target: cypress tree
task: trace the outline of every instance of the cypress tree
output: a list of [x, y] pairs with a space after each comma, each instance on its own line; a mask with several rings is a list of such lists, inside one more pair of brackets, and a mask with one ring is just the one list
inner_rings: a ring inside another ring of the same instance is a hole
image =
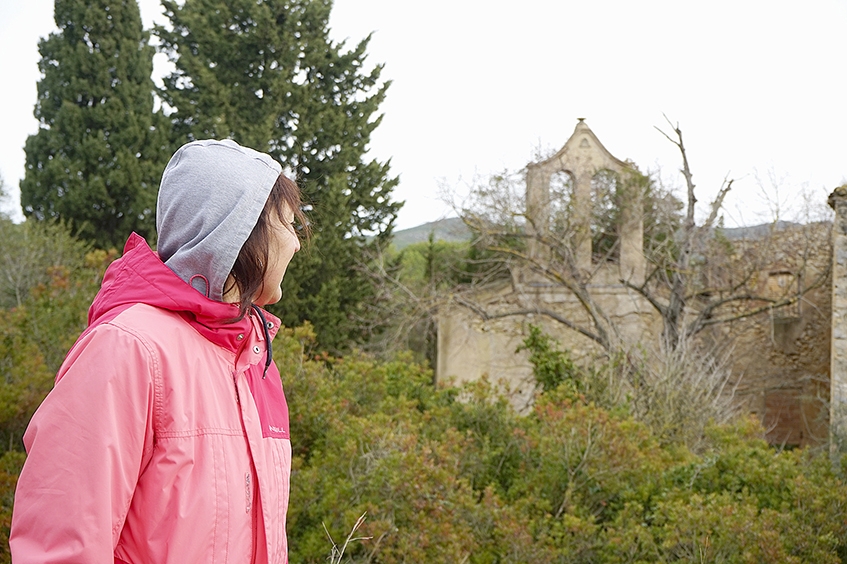
[[159, 113], [154, 113], [154, 84], [151, 78], [154, 48], [148, 44], [149, 35], [143, 28], [136, 0], [56, 0], [54, 16], [58, 30], [39, 42], [41, 79], [38, 84], [38, 97], [34, 113], [40, 124], [38, 131], [26, 140], [26, 172], [20, 186], [22, 207], [27, 216], [38, 220], [59, 219], [69, 223], [76, 235], [104, 248], [120, 247], [133, 229], [149, 239], [155, 237], [155, 206], [159, 179], [168, 155], [167, 123]]
[[167, 0], [163, 1], [172, 29], [157, 28], [163, 49], [177, 68], [166, 80], [162, 98], [175, 112], [170, 115], [176, 144], [202, 138], [233, 138], [238, 142], [270, 153], [292, 171], [310, 205], [314, 243], [292, 261], [283, 288], [283, 299], [275, 310], [289, 326], [309, 320], [314, 324], [321, 345], [334, 351], [364, 337], [364, 306], [375, 291], [358, 267], [365, 261], [369, 248], [387, 242], [400, 204], [389, 200], [397, 179], [389, 176], [389, 164], [365, 159], [370, 134], [380, 121], [377, 111], [389, 84], [380, 81], [381, 64], [369, 71], [363, 69], [369, 37], [349, 49], [328, 37], [328, 20], [332, 4], [330, 0], [186, 0], [182, 5]]

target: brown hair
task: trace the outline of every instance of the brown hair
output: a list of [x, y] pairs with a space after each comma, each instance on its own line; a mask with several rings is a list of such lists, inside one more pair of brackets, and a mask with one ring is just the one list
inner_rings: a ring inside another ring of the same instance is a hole
[[[309, 223], [302, 209], [303, 205], [300, 190], [297, 184], [281, 173], [271, 190], [265, 205], [251, 233], [241, 248], [231, 271], [233, 285], [237, 288], [239, 295], [239, 315], [231, 321], [237, 321], [243, 318], [263, 288], [264, 278], [268, 268], [271, 226], [271, 213], [285, 223], [285, 211], [289, 209], [293, 211], [297, 228], [296, 236], [308, 239], [310, 235]], [[224, 294], [233, 289], [231, 285], [224, 288]]]

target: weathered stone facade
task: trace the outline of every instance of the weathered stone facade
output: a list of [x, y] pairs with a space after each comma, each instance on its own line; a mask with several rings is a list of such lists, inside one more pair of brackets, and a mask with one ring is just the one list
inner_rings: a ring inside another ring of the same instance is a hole
[[829, 198], [829, 204], [835, 211], [835, 218], [832, 231], [832, 265], [831, 324], [832, 346], [830, 362], [831, 383], [830, 388], [830, 427], [831, 447], [833, 456], [847, 454], [847, 184], [834, 190]]
[[[730, 365], [739, 385], [735, 395], [748, 411], [758, 416], [764, 424], [770, 443], [779, 445], [800, 446], [824, 443], [827, 439], [829, 414], [830, 330], [831, 309], [829, 267], [830, 253], [828, 240], [831, 227], [826, 222], [801, 226], [793, 226], [772, 234], [762, 252], [794, 254], [789, 260], [775, 263], [783, 265], [761, 273], [760, 295], [777, 298], [785, 292], [784, 284], [807, 284], [806, 288], [795, 288], [797, 292], [803, 291], [803, 297], [795, 304], [722, 325], [703, 337], [717, 339], [731, 345]], [[755, 239], [745, 243], [756, 245]]]
[[[661, 330], [661, 323], [648, 302], [636, 292], [620, 284], [622, 278], [637, 283], [644, 279], [643, 228], [639, 197], [632, 198], [623, 214], [623, 224], [620, 234], [620, 256], [619, 261], [593, 265], [590, 229], [592, 179], [600, 171], [610, 171], [624, 177], [629, 173], [629, 166], [609, 153], [581, 118], [571, 137], [555, 155], [541, 162], [528, 164], [526, 179], [527, 215], [537, 219], [527, 223], [527, 228], [542, 236], [547, 235], [549, 211], [551, 204], [550, 181], [555, 174], [567, 174], [572, 181], [573, 203], [573, 229], [576, 266], [590, 278], [589, 289], [595, 302], [612, 316], [616, 325], [622, 329], [621, 339], [633, 344], [639, 342], [645, 334], [657, 335]], [[542, 316], [531, 313], [483, 321], [470, 310], [456, 306], [441, 314], [438, 323], [438, 358], [436, 370], [439, 378], [452, 378], [459, 382], [476, 380], [484, 376], [503, 382], [513, 391], [515, 405], [523, 408], [532, 398], [532, 372], [525, 353], [515, 353], [532, 324], [541, 325], [578, 359], [590, 357], [600, 351], [593, 341]], [[590, 324], [584, 308], [574, 294], [525, 270], [514, 271], [511, 282], [488, 288], [475, 296], [475, 302], [494, 315], [506, 311], [535, 309], [540, 303], [581, 325]], [[528, 251], [530, 257], [537, 258], [548, 250], [534, 245], [531, 238]]]
[[[789, 227], [772, 233], [760, 250], [756, 238], [736, 243], [747, 251], [775, 253], [768, 269], [756, 273], [759, 295], [777, 298], [796, 291], [802, 298], [797, 304], [719, 325], [702, 332], [699, 338], [731, 347], [729, 361], [736, 384], [735, 396], [751, 412], [762, 418], [772, 444], [803, 445], [819, 443], [827, 439], [830, 362], [831, 299], [843, 299], [842, 316], [847, 320], [847, 282], [842, 293], [830, 293], [828, 281], [822, 282], [830, 267], [829, 225], [823, 224]], [[530, 312], [540, 305], [582, 325], [590, 325], [584, 307], [569, 290], [520, 271], [509, 280], [478, 293], [474, 301], [493, 316], [485, 321], [468, 308], [454, 307], [439, 316], [437, 377], [468, 381], [487, 376], [494, 381], [502, 381], [514, 392], [513, 401], [519, 409], [531, 403], [534, 384], [526, 353], [516, 353], [531, 324], [540, 325], [577, 359], [589, 359], [601, 351], [593, 340], [546, 317]], [[539, 217], [530, 227], [543, 232], [551, 197], [548, 188], [552, 175], [565, 172], [573, 181], [573, 209], [577, 216], [575, 258], [581, 271], [591, 273], [587, 287], [593, 300], [611, 317], [623, 346], [657, 345], [662, 331], [662, 318], [646, 299], [620, 281], [643, 282], [645, 274], [641, 201], [634, 197], [622, 215], [620, 230], [620, 253], [618, 261], [593, 265], [588, 223], [592, 175], [604, 169], [626, 176], [627, 164], [609, 154], [583, 120], [579, 120], [572, 136], [552, 158], [527, 166], [527, 214]], [[833, 328], [834, 339], [843, 339], [844, 353], [836, 359], [833, 348], [832, 370], [847, 374], [847, 328], [842, 335]], [[843, 246], [842, 254], [847, 257], [847, 192], [845, 188]], [[498, 312], [521, 311], [529, 313], [496, 318]], [[840, 391], [842, 402], [847, 399], [847, 375]], [[847, 258], [843, 259], [843, 276], [847, 281]], [[543, 249], [530, 247], [529, 253], [544, 253]]]
[[[545, 232], [549, 229], [548, 220], [551, 201], [550, 187], [552, 175], [563, 174], [569, 175], [573, 185], [573, 221], [575, 236], [576, 265], [585, 272], [592, 268], [592, 254], [590, 228], [592, 190], [591, 183], [599, 171], [609, 171], [625, 177], [629, 171], [629, 166], [624, 162], [612, 156], [581, 118], [578, 122], [572, 135], [561, 149], [553, 156], [541, 162], [528, 164], [526, 177], [527, 191], [526, 197], [527, 215], [537, 220], [528, 224], [528, 229]], [[624, 210], [623, 224], [620, 232], [621, 243], [619, 269], [624, 278], [634, 281], [643, 281], [645, 266], [643, 247], [643, 218], [639, 209], [640, 197], [634, 193]], [[530, 248], [530, 253], [540, 253], [542, 249]]]

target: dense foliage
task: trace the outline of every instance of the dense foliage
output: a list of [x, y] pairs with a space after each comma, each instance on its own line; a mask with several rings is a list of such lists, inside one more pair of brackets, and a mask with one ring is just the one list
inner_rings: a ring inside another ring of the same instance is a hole
[[136, 0], [56, 0], [54, 17], [58, 30], [39, 43], [41, 79], [38, 84], [38, 98], [34, 113], [40, 124], [38, 131], [26, 140], [26, 174], [20, 185], [22, 207], [27, 216], [39, 220], [60, 219], [71, 225], [76, 234], [102, 248], [121, 247], [131, 231], [136, 231], [153, 241], [155, 237], [155, 206], [159, 179], [168, 155], [167, 137], [160, 113], [154, 113], [152, 70], [153, 48], [148, 45], [148, 33], [143, 30]]
[[[335, 350], [346, 348], [352, 340], [361, 340], [363, 307], [375, 291], [361, 270], [370, 247], [385, 245], [400, 205], [389, 200], [397, 179], [389, 176], [388, 164], [365, 158], [370, 136], [381, 120], [377, 113], [388, 85], [380, 80], [381, 65], [365, 70], [367, 38], [350, 48], [329, 39], [328, 21], [332, 4], [331, 0], [259, 1], [187, 0], [184, 4], [165, 0], [164, 4], [172, 29], [157, 28], [163, 47], [176, 69], [166, 80], [160, 96], [174, 111], [171, 115], [175, 145], [194, 139], [227, 137], [269, 153], [290, 169], [302, 188], [309, 206], [315, 243], [292, 263], [284, 284], [283, 300], [275, 310], [287, 324], [295, 325], [309, 319], [315, 327], [322, 346]], [[369, 244], [366, 235], [377, 235]]]
[[[362, 513], [368, 516], [346, 554], [351, 562], [584, 563], [719, 561], [733, 563], [847, 562], [847, 485], [822, 450], [777, 450], [765, 444], [760, 424], [752, 419], [723, 420], [719, 371], [700, 372], [678, 348], [658, 373], [612, 354], [604, 365], [579, 367], [536, 328], [523, 343], [535, 368], [536, 400], [531, 412], [519, 414], [486, 380], [459, 387], [435, 382], [431, 369], [405, 352], [381, 359], [357, 352], [341, 357], [330, 355], [372, 328], [374, 286], [358, 267], [386, 242], [399, 206], [389, 200], [395, 183], [386, 164], [364, 159], [387, 83], [380, 83], [381, 66], [364, 72], [366, 39], [349, 50], [327, 38], [331, 0], [190, 0], [164, 3], [172, 28], [157, 30], [176, 69], [160, 93], [172, 113], [167, 127], [153, 109], [150, 48], [134, 0], [56, 0], [57, 31], [41, 43], [42, 71], [36, 114], [42, 126], [27, 142], [27, 174], [20, 187], [26, 215], [43, 221], [16, 225], [0, 216], [3, 279], [0, 288], [0, 508], [0, 562], [8, 562], [7, 543], [15, 482], [25, 457], [20, 440], [30, 416], [49, 389], [63, 356], [85, 325], [87, 309], [111, 255], [74, 240], [72, 231], [102, 248], [120, 245], [131, 229], [152, 238], [156, 186], [166, 149], [198, 137], [229, 137], [273, 154], [297, 176], [314, 211], [315, 248], [292, 262], [280, 311], [288, 325], [274, 347], [290, 405], [294, 454], [289, 529], [292, 562], [324, 562], [331, 549], [324, 528], [339, 542]], [[392, 302], [404, 308], [405, 344], [419, 349], [419, 359], [432, 360], [433, 321], [443, 290], [507, 272], [486, 248], [430, 242], [389, 257], [387, 268], [402, 289], [416, 300]], [[613, 257], [621, 198], [619, 179], [602, 176], [595, 187], [595, 248]], [[646, 192], [645, 233], [648, 251], [676, 253], [669, 236], [678, 223], [678, 207]], [[522, 252], [524, 243], [514, 206], [504, 208], [512, 223], [490, 213], [480, 220], [477, 236], [493, 224], [505, 249]], [[494, 181], [483, 195], [511, 205], [511, 194]], [[625, 377], [637, 377], [639, 385], [626, 387]]]
[[471, 257], [473, 250], [469, 243], [439, 241], [431, 234], [426, 242], [410, 244], [399, 251], [392, 246], [372, 262], [371, 273], [379, 292], [376, 299], [369, 303], [368, 317], [382, 321], [373, 325], [367, 345], [374, 352], [391, 354], [404, 350], [413, 351], [416, 360], [428, 362], [435, 367], [437, 351], [436, 317], [439, 309], [443, 304], [443, 297], [459, 284], [469, 282], [475, 265]]
[[[288, 526], [292, 562], [325, 562], [331, 546], [323, 527], [340, 543], [361, 514], [368, 513], [358, 535], [372, 538], [354, 542], [346, 550], [350, 562], [587, 563], [716, 561], [734, 563], [847, 562], [847, 486], [823, 451], [773, 449], [762, 440], [763, 431], [756, 420], [742, 419], [730, 424], [682, 421], [702, 437], [692, 450], [684, 433], [666, 434], [664, 423], [638, 408], [637, 397], [613, 393], [607, 377], [620, 372], [613, 366], [579, 367], [537, 330], [523, 344], [530, 351], [539, 385], [533, 411], [520, 415], [485, 380], [459, 388], [444, 383], [434, 386], [431, 370], [401, 354], [383, 361], [359, 352], [340, 358], [321, 352], [310, 325], [281, 331], [274, 348], [290, 406], [294, 466]], [[8, 535], [15, 481], [23, 461], [20, 438], [29, 416], [50, 387], [59, 362], [85, 324], [85, 314], [109, 255], [79, 248], [78, 263], [71, 271], [58, 255], [44, 278], [30, 287], [22, 304], [0, 308], [0, 492], [0, 535]], [[24, 229], [6, 222], [6, 229]]]
[[364, 356], [329, 358], [312, 356], [308, 327], [284, 334], [280, 361], [291, 407], [295, 457], [289, 528], [292, 561], [321, 563], [329, 552], [323, 524], [336, 540], [343, 539], [358, 516], [367, 511], [367, 519], [357, 535], [373, 537], [347, 548], [352, 562], [676, 562], [847, 562], [847, 489], [823, 452], [777, 450], [765, 444], [758, 421], [744, 418], [730, 425], [706, 425], [703, 448], [696, 454], [677, 442], [662, 442], [623, 407], [606, 408], [589, 401], [565, 382], [540, 394], [531, 414], [520, 415], [484, 381], [461, 389], [432, 386], [429, 371], [402, 358], [382, 363]]
[[86, 325], [88, 307], [97, 290], [105, 267], [115, 256], [102, 251], [89, 251], [87, 246], [74, 239], [66, 227], [46, 222], [15, 224], [0, 217], [0, 258], [8, 275], [0, 288], [0, 416], [0, 502], [0, 562], [8, 562], [8, 536], [15, 483], [24, 459], [22, 437], [30, 417], [52, 387], [54, 378], [66, 353]]

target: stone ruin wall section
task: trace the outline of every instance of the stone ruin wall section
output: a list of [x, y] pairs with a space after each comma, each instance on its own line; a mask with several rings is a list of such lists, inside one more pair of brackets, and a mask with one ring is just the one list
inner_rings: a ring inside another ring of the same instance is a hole
[[[763, 420], [770, 442], [783, 445], [821, 444], [831, 435], [843, 453], [847, 451], [847, 411], [842, 407], [847, 401], [847, 186], [837, 189], [829, 201], [838, 214], [832, 230], [832, 257], [828, 254], [830, 229], [826, 223], [813, 228], [821, 247], [810, 272], [823, 272], [832, 264], [832, 281], [806, 295], [794, 314], [761, 315], [718, 326], [702, 333], [700, 339], [733, 343], [728, 363], [737, 384], [734, 393], [746, 410]], [[539, 325], [577, 360], [590, 360], [601, 352], [593, 341], [542, 315], [519, 315], [484, 321], [468, 309], [454, 305], [439, 314], [437, 377], [461, 383], [486, 377], [494, 383], [501, 382], [513, 391], [513, 405], [524, 410], [531, 404], [534, 385], [527, 352], [515, 353], [532, 324]], [[590, 224], [582, 223], [585, 236], [578, 244], [578, 263], [585, 273], [594, 268], [590, 293], [622, 329], [625, 342], [636, 344], [647, 334], [658, 339], [662, 331], [661, 317], [644, 298], [620, 284], [620, 277], [643, 281], [645, 266], [642, 217], [624, 213], [621, 235], [621, 264], [591, 265]], [[527, 213], [536, 217], [535, 228], [548, 230], [545, 218], [549, 217], [550, 179], [556, 172], [566, 171], [573, 179], [575, 207], [583, 210], [582, 219], [590, 216], [591, 178], [600, 168], [620, 172], [626, 165], [609, 154], [581, 119], [565, 146], [552, 158], [527, 166]], [[513, 276], [512, 283], [490, 288], [474, 297], [489, 312], [527, 309], [531, 303], [541, 303], [560, 314], [589, 326], [584, 309], [567, 290], [524, 275]], [[782, 234], [785, 245], [796, 246], [790, 239], [801, 235]], [[761, 272], [762, 280], [774, 273]], [[835, 375], [830, 387], [830, 373]]]

